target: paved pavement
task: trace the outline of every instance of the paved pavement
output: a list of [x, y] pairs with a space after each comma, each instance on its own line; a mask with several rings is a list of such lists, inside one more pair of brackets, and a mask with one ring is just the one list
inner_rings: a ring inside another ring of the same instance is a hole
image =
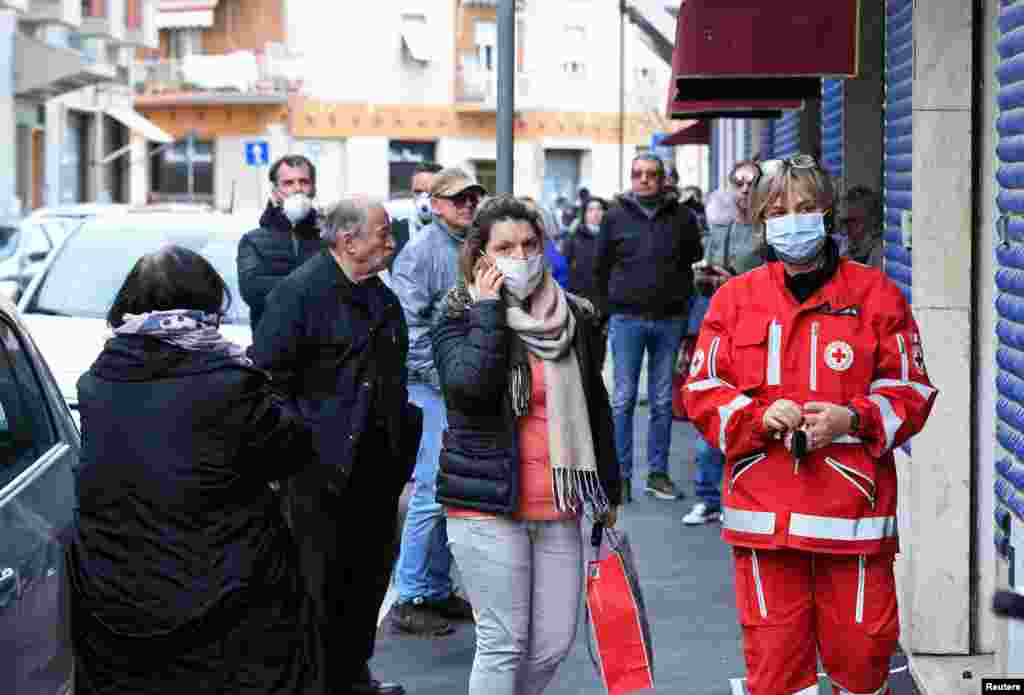
[[[686, 498], [675, 502], [657, 501], [642, 494], [644, 469], [635, 470], [634, 503], [620, 512], [619, 528], [628, 532], [634, 550], [653, 635], [656, 688], [650, 692], [677, 695], [737, 695], [745, 692], [741, 679], [744, 673], [740, 633], [736, 620], [731, 563], [727, 546], [720, 539], [720, 526], [684, 527], [679, 521], [693, 502], [692, 428], [687, 424], [675, 423], [669, 475], [686, 490]], [[475, 636], [472, 624], [460, 624], [454, 635], [433, 639], [391, 634], [382, 628], [371, 666], [375, 676], [402, 683], [410, 695], [448, 695], [466, 692], [474, 651]], [[605, 693], [588, 655], [586, 632], [581, 623], [575, 645], [545, 695], [601, 695]], [[891, 681], [893, 695], [916, 695], [903, 656], [896, 656]], [[647, 408], [638, 408], [637, 427], [638, 461], [644, 461]], [[821, 695], [831, 695], [824, 687]]]

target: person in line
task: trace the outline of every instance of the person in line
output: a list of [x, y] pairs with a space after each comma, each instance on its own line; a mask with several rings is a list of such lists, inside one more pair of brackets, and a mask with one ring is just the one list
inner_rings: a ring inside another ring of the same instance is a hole
[[[597, 302], [598, 292], [596, 286], [596, 263], [598, 240], [601, 222], [608, 210], [608, 201], [596, 196], [590, 196], [583, 214], [582, 223], [577, 227], [577, 231], [564, 242], [563, 251], [568, 267], [568, 282], [566, 288], [569, 292], [585, 298], [592, 302]], [[602, 321], [601, 332], [605, 339], [598, 344], [598, 362], [604, 365], [607, 341], [607, 323]]]
[[399, 496], [411, 474], [422, 426], [421, 410], [408, 402], [406, 361], [409, 335], [398, 298], [377, 277], [395, 248], [389, 219], [382, 205], [363, 196], [340, 201], [326, 213], [321, 234], [328, 247], [282, 281], [268, 298], [266, 311], [255, 332], [253, 356], [257, 366], [269, 371], [312, 428], [316, 462], [282, 486], [285, 505], [298, 548], [298, 567], [314, 604], [314, 618], [318, 631], [318, 656], [330, 692], [363, 695], [400, 695], [402, 686], [373, 679], [368, 664], [374, 649], [378, 613], [390, 580]]
[[581, 512], [586, 505], [608, 526], [614, 526], [621, 493], [618, 465], [614, 455], [611, 411], [594, 349], [598, 336], [590, 303], [563, 292], [543, 263], [543, 224], [536, 213], [512, 196], [498, 196], [482, 204], [460, 255], [462, 281], [450, 292], [434, 334], [435, 358], [448, 411], [449, 426], [441, 456], [437, 495], [447, 512], [449, 541], [477, 615], [476, 651], [469, 683], [469, 695], [537, 695], [547, 687], [574, 641], [582, 585]]
[[544, 257], [549, 269], [557, 283], [564, 289], [567, 287], [569, 272], [568, 262], [562, 251], [563, 246], [569, 234], [561, 232], [556, 218], [545, 209], [539, 206], [534, 198], [527, 196], [521, 196], [517, 199], [526, 205], [540, 217], [545, 232], [544, 239]]
[[882, 221], [882, 203], [879, 195], [867, 186], [854, 186], [848, 190], [843, 199], [840, 221], [841, 233], [837, 235], [841, 254], [855, 261], [879, 269], [883, 269], [884, 247]]
[[[735, 164], [728, 178], [735, 208], [728, 222], [718, 221], [712, 224], [705, 238], [705, 257], [695, 273], [695, 296], [691, 306], [688, 333], [696, 337], [711, 298], [715, 291], [731, 278], [760, 266], [765, 262], [762, 235], [753, 223], [750, 204], [752, 185], [761, 172], [756, 162], [748, 160]], [[718, 521], [721, 515], [721, 498], [720, 487], [724, 464], [722, 453], [714, 448], [698, 432], [695, 442], [696, 473], [695, 478], [695, 493], [697, 500], [690, 512], [682, 518], [683, 525], [697, 525]]]
[[260, 219], [258, 228], [245, 234], [239, 242], [237, 257], [239, 288], [243, 298], [249, 306], [251, 325], [254, 331], [263, 314], [267, 296], [282, 279], [322, 249], [318, 226], [318, 214], [312, 203], [316, 195], [316, 169], [309, 159], [300, 155], [287, 155], [279, 159], [270, 167], [269, 177], [273, 187], [270, 200]]
[[736, 598], [751, 695], [817, 692], [818, 655], [837, 693], [884, 693], [900, 629], [892, 563], [897, 549], [897, 479], [893, 451], [922, 429], [938, 395], [927, 375], [919, 331], [909, 306], [897, 286], [878, 270], [841, 258], [829, 235], [834, 191], [828, 174], [813, 157], [802, 155], [763, 163], [753, 192], [754, 221], [766, 227], [766, 241], [779, 259], [733, 279], [716, 292], [703, 324], [684, 393], [686, 409], [698, 430], [726, 455], [722, 535], [734, 553]]
[[[311, 433], [295, 412], [270, 393], [266, 376], [252, 366], [241, 347], [225, 340], [218, 331], [220, 318], [231, 301], [226, 285], [207, 260], [186, 248], [173, 245], [139, 259], [118, 292], [106, 319], [114, 334], [77, 385], [83, 437], [80, 462], [76, 470], [77, 516], [68, 555], [76, 693], [177, 693], [320, 694], [319, 673], [311, 643], [311, 606], [298, 579], [293, 541], [269, 482], [292, 475], [310, 461]], [[331, 475], [320, 468], [313, 475]]]
[[648, 357], [647, 371], [650, 411], [647, 452], [648, 464], [646, 491], [658, 499], [675, 500], [682, 494], [667, 474], [672, 426], [672, 382], [677, 356], [686, 328], [686, 321], [693, 288], [693, 264], [703, 256], [699, 227], [691, 210], [679, 204], [677, 197], [664, 195], [665, 166], [659, 157], [646, 153], [636, 155], [631, 164], [631, 192], [619, 197], [620, 204], [604, 216], [598, 241], [596, 268], [597, 308], [609, 317], [609, 329], [614, 368], [614, 389], [613, 404], [616, 432], [615, 442], [623, 479], [624, 501], [630, 502], [633, 461], [634, 416], [639, 380], [645, 351]]
[[699, 224], [703, 231], [707, 229], [707, 215], [703, 200], [703, 193], [699, 186], [690, 185], [682, 188], [680, 192], [680, 202], [693, 210], [697, 217]]
[[437, 469], [442, 436], [447, 426], [446, 413], [432, 351], [431, 330], [438, 318], [443, 299], [459, 278], [458, 257], [479, 201], [488, 192], [460, 168], [449, 168], [434, 176], [431, 192], [434, 219], [410, 243], [395, 262], [392, 282], [403, 308], [410, 335], [410, 347], [407, 359], [410, 400], [424, 411], [424, 428], [414, 473], [414, 486], [402, 532], [401, 548], [396, 573], [398, 597], [387, 618], [389, 626], [406, 633], [439, 636], [454, 632], [450, 621], [472, 620], [472, 607], [452, 590], [451, 559], [443, 510], [435, 498]]

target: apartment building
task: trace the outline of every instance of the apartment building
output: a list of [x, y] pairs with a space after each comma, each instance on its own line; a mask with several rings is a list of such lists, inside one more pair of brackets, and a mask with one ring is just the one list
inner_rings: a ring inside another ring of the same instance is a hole
[[6, 134], [0, 152], [0, 215], [16, 216], [43, 205], [92, 201], [124, 202], [130, 197], [130, 144], [133, 137], [166, 140], [171, 138], [133, 111], [128, 75], [134, 51], [157, 43], [155, 0], [22, 0], [0, 2], [0, 64], [11, 66], [0, 79], [0, 125]]
[[[496, 176], [497, 0], [385, 0], [330, 14], [318, 0], [208, 0], [159, 4], [160, 50], [143, 58], [135, 71], [136, 108], [179, 142], [151, 162], [146, 183], [153, 197], [190, 195], [182, 183], [186, 170], [192, 170], [192, 198], [209, 199], [219, 207], [258, 208], [268, 195], [267, 163], [287, 152], [302, 152], [318, 164], [320, 196], [326, 200], [356, 189], [389, 196], [407, 189], [412, 168], [424, 159], [467, 168], [493, 190]], [[621, 189], [632, 153], [651, 144], [651, 135], [665, 129], [664, 94], [670, 72], [631, 24], [626, 24], [623, 164], [620, 160], [619, 70], [620, 20], [617, 4], [592, 0], [537, 1], [520, 2], [516, 16], [515, 192], [549, 200], [559, 195], [573, 196], [581, 184], [607, 196]], [[691, 165], [706, 168], [706, 159], [693, 154]]]

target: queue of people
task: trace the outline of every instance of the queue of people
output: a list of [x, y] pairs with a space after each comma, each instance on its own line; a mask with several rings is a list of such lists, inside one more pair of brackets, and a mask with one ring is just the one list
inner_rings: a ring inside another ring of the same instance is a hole
[[[585, 192], [573, 220], [560, 220], [531, 199], [492, 195], [463, 170], [424, 163], [414, 174], [416, 221], [397, 255], [393, 220], [384, 202], [358, 195], [319, 211], [314, 164], [300, 155], [283, 157], [269, 169], [274, 191], [257, 229], [243, 236], [237, 253], [241, 295], [250, 306], [254, 344], [245, 350], [221, 337], [218, 320], [233, 299], [213, 267], [193, 251], [173, 246], [138, 260], [107, 315], [113, 336], [79, 384], [83, 437], [77, 525], [69, 553], [78, 692], [221, 692], [402, 695], [402, 685], [378, 680], [369, 670], [382, 600], [392, 580], [398, 597], [385, 620], [397, 632], [443, 638], [460, 621], [475, 623], [476, 653], [469, 679], [470, 695], [543, 693], [574, 642], [583, 582], [583, 518], [615, 526], [620, 505], [632, 502], [634, 415], [645, 354], [650, 407], [645, 492], [661, 501], [685, 496], [669, 475], [674, 368], [685, 335], [696, 339], [682, 396], [696, 429], [696, 502], [683, 524], [721, 522], [723, 539], [733, 547], [739, 615], [751, 695], [811, 691], [819, 657], [839, 689], [882, 693], [899, 630], [893, 576], [896, 482], [892, 451], [921, 429], [935, 400], [913, 315], [896, 287], [878, 269], [882, 256], [878, 197], [858, 187], [836, 202], [829, 176], [812, 157], [739, 162], [705, 207], [700, 189], [680, 188], [658, 156], [640, 153], [631, 163], [631, 189], [609, 201]], [[601, 374], [610, 344], [614, 381], [610, 397]], [[399, 496], [412, 481], [405, 525], [398, 527]], [[452, 585], [454, 560], [462, 586]]]

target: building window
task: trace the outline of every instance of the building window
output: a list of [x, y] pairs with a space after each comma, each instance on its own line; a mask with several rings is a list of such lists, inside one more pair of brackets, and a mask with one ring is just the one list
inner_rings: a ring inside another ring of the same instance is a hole
[[[157, 154], [151, 157], [151, 190], [155, 200], [173, 200], [207, 202], [212, 202], [214, 191], [214, 150], [212, 142], [196, 140], [192, 141], [191, 158], [189, 154], [189, 141], [185, 140], [168, 146]], [[189, 189], [190, 169], [192, 182], [191, 195]]]
[[173, 60], [182, 59], [191, 55], [201, 55], [202, 51], [201, 30], [196, 28], [175, 28], [169, 30], [169, 37], [168, 45], [169, 53], [168, 57]]
[[477, 21], [474, 26], [474, 39], [477, 50], [477, 63], [480, 68], [487, 71], [494, 71], [497, 63], [497, 26], [495, 22], [489, 21]]
[[418, 163], [435, 161], [436, 143], [392, 140], [389, 147], [389, 190], [391, 195], [411, 192], [411, 181], [414, 169]]
[[586, 54], [586, 28], [582, 25], [565, 25], [564, 35], [565, 58], [562, 63], [562, 68], [566, 75], [576, 78], [586, 76], [586, 62], [584, 58]]

